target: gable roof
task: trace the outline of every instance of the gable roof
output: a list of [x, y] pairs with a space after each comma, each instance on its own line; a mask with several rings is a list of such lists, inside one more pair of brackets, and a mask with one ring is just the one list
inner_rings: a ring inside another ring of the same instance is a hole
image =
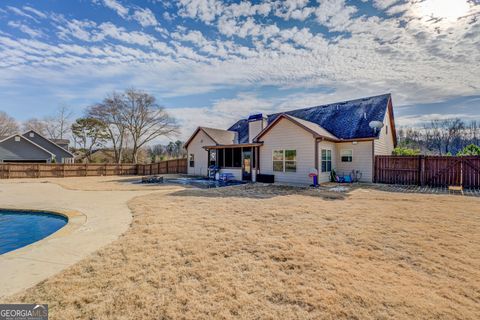
[[48, 143], [53, 147], [59, 149], [60, 151], [65, 152], [71, 156], [72, 157], [74, 157], [74, 154], [62, 147], [56, 143], [51, 139], [49, 139], [45, 137], [36, 131], [32, 129], [24, 133], [22, 136], [27, 137], [28, 134], [32, 132], [33, 133], [38, 136], [42, 139]]
[[[391, 107], [391, 93], [382, 95], [318, 106], [294, 110], [268, 115], [268, 123], [269, 125], [282, 114], [288, 115], [298, 119], [310, 122], [319, 126], [335, 137], [341, 140], [347, 140], [365, 138], [377, 138], [380, 132], [372, 130], [369, 126], [370, 121], [384, 121], [387, 109], [391, 112], [390, 122], [394, 123], [393, 114]], [[248, 133], [248, 119], [243, 119], [238, 121], [227, 130], [237, 131], [239, 143], [243, 143], [249, 140]]]
[[312, 122], [301, 119], [285, 114], [281, 114], [254, 138], [254, 141], [257, 141], [279, 122], [283, 119], [285, 119], [295, 124], [305, 130], [309, 132], [315, 137], [321, 137], [331, 141], [339, 141], [339, 139], [323, 128], [317, 124]]
[[3, 137], [3, 138], [4, 139], [0, 140], [0, 144], [13, 138], [18, 136], [21, 139], [23, 139], [30, 144], [35, 147], [49, 154], [53, 157], [55, 157], [55, 155], [53, 153], [39, 145], [20, 134], [15, 134], [7, 137]]
[[199, 131], [203, 131], [209, 138], [213, 140], [215, 144], [220, 145], [226, 145], [233, 144], [237, 143], [237, 132], [233, 131], [219, 129], [204, 127], [198, 127], [192, 135], [187, 141], [183, 147], [187, 148], [189, 144], [198, 133]]

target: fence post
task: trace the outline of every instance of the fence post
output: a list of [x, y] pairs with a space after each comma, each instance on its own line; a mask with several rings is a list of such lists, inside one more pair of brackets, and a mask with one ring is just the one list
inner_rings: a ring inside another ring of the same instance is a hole
[[180, 173], [179, 172], [179, 162], [180, 162], [178, 158], [176, 161], [177, 162], [176, 165], [176, 174]]
[[419, 167], [419, 183], [422, 188], [425, 184], [425, 156], [421, 155], [419, 159], [420, 160]]
[[170, 173], [169, 172], [169, 164], [168, 166], [169, 162], [167, 159], [165, 163], [166, 163], [166, 174]]

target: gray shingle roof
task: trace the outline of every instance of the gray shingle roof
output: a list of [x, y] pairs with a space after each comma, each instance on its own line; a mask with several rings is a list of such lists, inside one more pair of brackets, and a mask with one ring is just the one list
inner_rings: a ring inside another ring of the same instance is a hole
[[[317, 124], [329, 132], [336, 137], [343, 139], [376, 138], [380, 132], [374, 132], [369, 126], [370, 121], [383, 121], [387, 110], [388, 103], [391, 97], [390, 93], [382, 95], [348, 101], [294, 110], [268, 115], [268, 122], [269, 124], [283, 113], [297, 118]], [[248, 132], [248, 119], [241, 119], [231, 126], [228, 130], [238, 132], [238, 137], [239, 143], [245, 143], [249, 141]]]
[[234, 144], [237, 143], [237, 133], [234, 131], [224, 130], [205, 127], [201, 127], [202, 130], [214, 140], [217, 144], [222, 145]]

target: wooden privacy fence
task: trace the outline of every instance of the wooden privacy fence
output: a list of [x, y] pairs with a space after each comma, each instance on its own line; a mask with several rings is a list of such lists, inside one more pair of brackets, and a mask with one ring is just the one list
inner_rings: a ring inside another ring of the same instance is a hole
[[175, 159], [173, 160], [168, 160], [150, 164], [146, 165], [139, 165], [138, 170], [138, 175], [146, 175], [169, 174], [187, 174], [187, 159]]
[[186, 159], [164, 161], [148, 165], [134, 164], [56, 164], [34, 163], [0, 163], [0, 179], [19, 178], [41, 178], [64, 177], [106, 176], [119, 175], [143, 175], [173, 173], [187, 173], [187, 163]]
[[375, 156], [375, 163], [374, 181], [379, 183], [428, 186], [438, 187], [457, 186], [462, 186], [465, 188], [480, 188], [480, 156], [468, 156], [464, 157], [446, 156]]

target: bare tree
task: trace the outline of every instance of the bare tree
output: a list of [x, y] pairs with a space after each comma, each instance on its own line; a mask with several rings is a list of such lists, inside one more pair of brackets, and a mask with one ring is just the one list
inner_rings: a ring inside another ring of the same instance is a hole
[[45, 117], [46, 128], [46, 132], [50, 139], [64, 139], [70, 131], [70, 126], [71, 120], [73, 113], [68, 106], [63, 105], [59, 107], [54, 115], [49, 117]]
[[453, 119], [446, 119], [441, 122], [443, 139], [445, 147], [445, 151], [448, 155], [452, 153], [452, 143], [457, 142], [462, 136], [465, 126], [463, 121], [458, 118]]
[[468, 126], [467, 128], [468, 132], [469, 143], [473, 144], [478, 145], [480, 144], [480, 124], [478, 121], [474, 120], [472, 120]]
[[31, 118], [23, 123], [22, 126], [23, 130], [26, 131], [33, 130], [37, 132], [42, 135], [46, 136], [47, 134], [47, 125], [44, 121], [37, 118]]
[[87, 109], [87, 116], [93, 118], [97, 119], [105, 124], [108, 135], [113, 148], [115, 161], [117, 163], [121, 163], [123, 160], [123, 154], [126, 132], [126, 126], [125, 121], [122, 120], [122, 112], [123, 104], [122, 95], [114, 92], [102, 101], [102, 103], [92, 106]]
[[121, 111], [122, 119], [125, 123], [132, 141], [132, 155], [134, 163], [138, 163], [138, 152], [140, 148], [151, 141], [162, 136], [170, 136], [178, 132], [178, 127], [174, 119], [168, 115], [164, 108], [158, 105], [155, 98], [151, 95], [144, 92], [133, 89], [128, 89], [122, 97], [123, 101]]
[[7, 136], [12, 135], [19, 132], [19, 127], [15, 119], [10, 116], [6, 113], [2, 111], [0, 111], [0, 136]]
[[442, 134], [441, 121], [439, 120], [432, 120], [429, 126], [427, 125], [424, 126], [425, 135], [425, 139], [427, 144], [427, 148], [430, 149], [437, 150], [438, 154], [442, 155]]

